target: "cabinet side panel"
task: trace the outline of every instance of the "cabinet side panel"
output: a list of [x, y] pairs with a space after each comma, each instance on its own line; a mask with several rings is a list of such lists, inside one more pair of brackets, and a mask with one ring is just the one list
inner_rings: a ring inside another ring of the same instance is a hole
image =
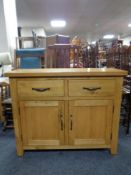
[[13, 116], [14, 125], [16, 140], [16, 144], [17, 154], [18, 156], [22, 156], [23, 154], [23, 148], [22, 139], [21, 135], [22, 137], [21, 128], [21, 124], [19, 112], [19, 104], [18, 106], [19, 102], [17, 92], [17, 80], [15, 79], [10, 79], [11, 95], [12, 100]]
[[118, 137], [119, 124], [120, 116], [120, 110], [121, 104], [122, 92], [123, 78], [121, 77], [117, 78], [116, 79], [116, 86], [114, 106], [113, 120], [112, 123], [112, 135], [111, 148], [111, 152], [112, 154], [116, 154], [117, 153]]

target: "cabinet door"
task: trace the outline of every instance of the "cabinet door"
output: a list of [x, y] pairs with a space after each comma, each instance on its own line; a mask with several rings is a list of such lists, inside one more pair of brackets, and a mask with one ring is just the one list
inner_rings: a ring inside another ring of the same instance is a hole
[[64, 144], [64, 102], [54, 101], [24, 101], [20, 102], [20, 110], [22, 126], [22, 130], [23, 136], [22, 134], [23, 140], [23, 144], [25, 148], [31, 146], [33, 148], [41, 146], [42, 148], [46, 148], [43, 146], [56, 146]]
[[111, 128], [112, 118], [113, 108], [113, 104], [112, 100], [77, 100], [75, 101], [71, 101], [69, 107], [69, 142], [71, 145], [82, 146], [91, 145], [95, 147], [95, 144], [98, 148], [98, 146], [107, 147], [109, 146], [111, 138]]

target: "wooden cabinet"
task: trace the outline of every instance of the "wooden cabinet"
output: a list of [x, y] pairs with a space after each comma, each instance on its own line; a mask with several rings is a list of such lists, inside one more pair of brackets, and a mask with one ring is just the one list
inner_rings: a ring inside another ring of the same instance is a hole
[[21, 101], [20, 104], [20, 113], [21, 117], [22, 135], [23, 145], [26, 149], [29, 146], [35, 147], [40, 146], [42, 145], [43, 147], [50, 146], [54, 146], [63, 145], [64, 143], [64, 103], [60, 101]]
[[79, 145], [86, 146], [91, 145], [89, 146], [99, 147], [100, 145], [104, 147], [107, 146], [107, 147], [110, 145], [111, 141], [111, 131], [112, 123], [113, 109], [113, 105], [112, 100], [76, 100], [70, 102], [69, 115], [69, 123], [70, 127], [69, 132], [69, 138], [70, 144], [75, 145]]
[[13, 106], [13, 112], [15, 129], [17, 152], [19, 156], [23, 155], [24, 150], [39, 149], [67, 149], [106, 148], [110, 149], [112, 154], [116, 154], [117, 152], [118, 133], [119, 125], [120, 109], [122, 89], [123, 77], [128, 72], [115, 69], [76, 69], [62, 69], [16, 70], [5, 74], [10, 77], [11, 91]]

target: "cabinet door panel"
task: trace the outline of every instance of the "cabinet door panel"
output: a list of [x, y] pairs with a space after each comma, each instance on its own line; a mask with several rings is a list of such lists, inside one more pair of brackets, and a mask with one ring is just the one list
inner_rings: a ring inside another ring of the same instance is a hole
[[112, 115], [113, 105], [111, 100], [78, 100], [76, 101], [71, 101], [70, 104], [70, 109], [69, 124], [70, 128], [69, 133], [69, 141], [71, 145], [90, 145], [88, 144], [95, 145], [110, 145], [111, 129]]
[[63, 123], [64, 121], [63, 117], [64, 113], [64, 104], [63, 102], [53, 101], [22, 101], [21, 103], [20, 101], [21, 119], [22, 124], [23, 142], [24, 146], [35, 146], [39, 145], [45, 146], [60, 145], [64, 144], [64, 131], [62, 127], [61, 129], [61, 119]]

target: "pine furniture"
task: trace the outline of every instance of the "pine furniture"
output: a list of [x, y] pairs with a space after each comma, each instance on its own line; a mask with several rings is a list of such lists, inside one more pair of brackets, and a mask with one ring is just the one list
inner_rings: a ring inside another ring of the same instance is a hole
[[89, 148], [93, 149], [98, 148], [106, 148], [110, 150], [112, 154], [117, 154], [118, 135], [120, 112], [123, 78], [127, 73], [126, 71], [108, 68], [109, 69], [101, 68], [102, 69], [94, 68], [64, 68], [62, 69], [46, 69], [14, 70], [6, 74], [10, 79], [11, 92], [13, 107], [13, 113], [15, 129], [17, 153], [19, 156], [23, 156], [24, 150], [51, 149], [85, 149]]

